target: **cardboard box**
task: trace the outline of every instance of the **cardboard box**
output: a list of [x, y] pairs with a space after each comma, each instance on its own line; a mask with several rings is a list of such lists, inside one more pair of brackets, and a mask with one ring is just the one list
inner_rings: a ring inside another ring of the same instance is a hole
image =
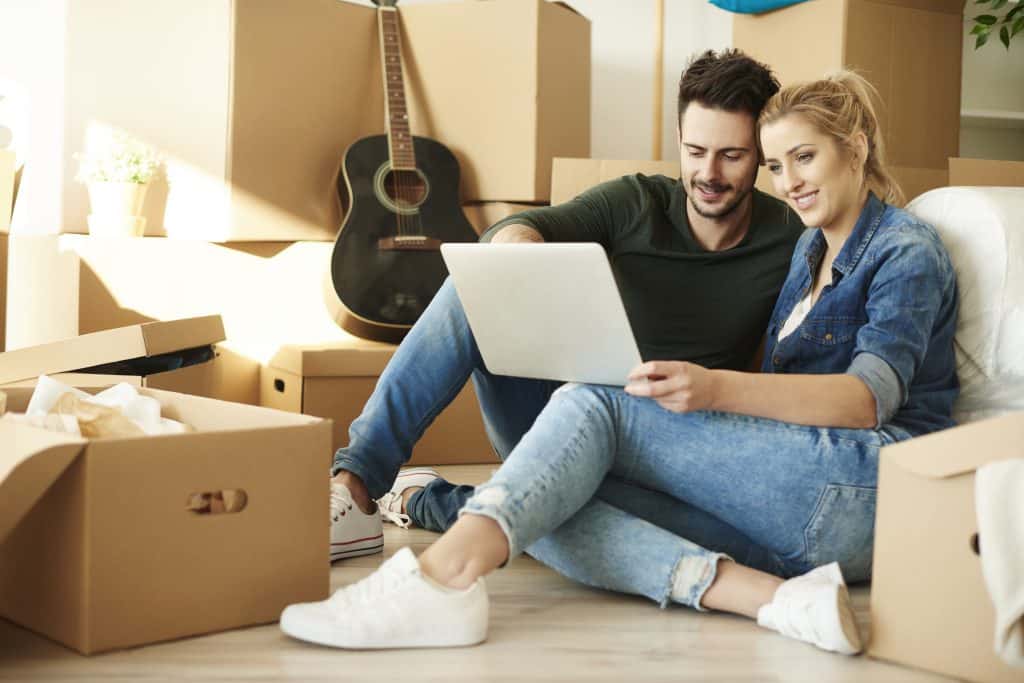
[[[945, 185], [947, 158], [958, 154], [961, 98], [961, 68], [964, 0], [831, 0], [827, 2], [803, 2], [776, 11], [754, 15], [734, 15], [732, 45], [771, 65], [783, 85], [819, 78], [842, 67], [858, 70], [878, 89], [882, 102], [879, 113], [887, 147], [888, 161], [909, 200], [925, 190]], [[793, 50], [794, 36], [799, 36], [799, 50]]]
[[146, 201], [147, 234], [215, 241], [264, 240], [333, 240], [341, 223], [334, 180], [346, 147], [358, 138], [383, 132], [384, 111], [375, 9], [335, 0], [294, 0], [284, 3], [267, 0], [154, 0], [143, 3], [103, 1], [67, 4], [65, 115], [66, 119], [64, 232], [85, 232], [89, 209], [85, 186], [71, 181], [77, 166], [71, 155], [83, 151], [89, 127], [100, 131], [122, 130], [160, 150], [166, 157], [167, 174], [151, 185]]
[[660, 174], [679, 179], [680, 173], [679, 159], [663, 161], [641, 160], [603, 160], [580, 158], [555, 158], [553, 162], [551, 197], [551, 204], [560, 204], [573, 198], [582, 192], [600, 183], [627, 175], [638, 173], [649, 175]]
[[463, 201], [547, 202], [551, 185], [551, 158], [590, 156], [590, 22], [563, 3], [540, 0], [489, 0], [481, 2], [426, 3], [400, 6], [403, 27], [406, 85], [413, 133], [437, 139], [451, 149], [461, 164]]
[[1024, 672], [1007, 666], [993, 654], [995, 614], [981, 571], [981, 561], [976, 549], [977, 531], [974, 482], [974, 472], [985, 463], [1021, 456], [1019, 444], [1024, 440], [1024, 413], [1016, 413], [923, 436], [881, 449], [871, 603], [871, 638], [868, 655], [972, 681], [988, 683], [1021, 682]]
[[1014, 161], [1003, 161], [962, 158], [949, 158], [949, 186], [1024, 186], [1024, 162]]
[[463, 212], [478, 234], [482, 234], [492, 225], [512, 214], [538, 207], [543, 204], [528, 204], [504, 202], [482, 202], [462, 205]]
[[[85, 440], [20, 424], [0, 422], [0, 616], [86, 654], [274, 621], [288, 603], [325, 599], [329, 589], [327, 510], [324, 464], [330, 455], [330, 423], [309, 417], [142, 388], [144, 394], [159, 399], [164, 416], [191, 424], [197, 432], [178, 435]], [[228, 514], [198, 514], [186, 508], [192, 494], [243, 490], [248, 502], [240, 512]], [[5, 389], [11, 410], [25, 410], [32, 389]]]
[[15, 187], [15, 170], [16, 156], [13, 150], [0, 149], [0, 233], [9, 232], [13, 211]]
[[[63, 373], [134, 359], [149, 358], [163, 354], [211, 346], [224, 339], [223, 325], [218, 315], [208, 317], [138, 324], [0, 353], [0, 386], [33, 385], [40, 374]], [[128, 375], [103, 375], [105, 379], [100, 385], [97, 376], [74, 375], [64, 380], [67, 384], [97, 386], [125, 381], [136, 385], [208, 397], [218, 397], [240, 394], [242, 390], [231, 382], [230, 357], [214, 350], [214, 357], [207, 361], [144, 376]]]
[[[334, 422], [333, 446], [335, 450], [347, 444], [349, 424], [359, 415], [396, 347], [392, 345], [356, 339], [343, 344], [312, 346], [286, 346], [261, 370], [261, 404], [273, 408], [329, 418]], [[468, 384], [427, 430], [414, 449], [410, 464], [466, 464], [499, 462], [485, 432], [472, 383]]]

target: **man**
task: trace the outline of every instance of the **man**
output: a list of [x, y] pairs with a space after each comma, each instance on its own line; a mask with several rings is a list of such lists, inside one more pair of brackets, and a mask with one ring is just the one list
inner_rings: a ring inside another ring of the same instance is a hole
[[[755, 123], [762, 106], [780, 87], [767, 68], [734, 49], [718, 54], [708, 51], [691, 62], [680, 78], [677, 133], [680, 146], [681, 180], [636, 175], [605, 183], [560, 206], [539, 208], [511, 216], [491, 227], [482, 239], [494, 242], [595, 241], [606, 247], [643, 359], [687, 360], [711, 368], [747, 369], [751, 366], [803, 224], [782, 203], [754, 189], [759, 160]], [[359, 418], [350, 425], [350, 445], [338, 451], [332, 471], [331, 560], [382, 551], [381, 517], [404, 526], [411, 523], [440, 532], [452, 524], [473, 487], [453, 486], [425, 468], [398, 473], [423, 431], [472, 377], [488, 435], [501, 459], [505, 459], [561, 383], [493, 375], [486, 370], [451, 282], [446, 283], [395, 353]], [[722, 522], [675, 499], [608, 479], [597, 497], [698, 543], [725, 553], [744, 551], [735, 559], [769, 572], [775, 569], [770, 554], [747, 550], [752, 544]], [[615, 563], [586, 557], [580, 535], [600, 534], [607, 530], [588, 529], [584, 519], [560, 537], [558, 531], [529, 548], [530, 554], [568, 576], [592, 585], [607, 586], [615, 581], [593, 569]]]

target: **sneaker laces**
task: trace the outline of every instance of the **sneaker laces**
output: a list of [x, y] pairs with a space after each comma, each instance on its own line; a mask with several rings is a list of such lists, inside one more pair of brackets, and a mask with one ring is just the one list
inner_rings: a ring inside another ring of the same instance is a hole
[[348, 488], [343, 485], [332, 483], [330, 489], [330, 517], [332, 522], [336, 522], [349, 511], [353, 509], [354, 501]]
[[402, 496], [389, 491], [376, 501], [383, 520], [394, 524], [404, 529], [408, 529], [411, 524], [411, 519], [409, 515], [401, 512], [402, 502]]
[[388, 560], [381, 565], [378, 569], [366, 577], [336, 592], [328, 599], [328, 603], [334, 608], [354, 605], [377, 604], [381, 598], [393, 593], [403, 584], [407, 581], [410, 575], [398, 569], [392, 561]]

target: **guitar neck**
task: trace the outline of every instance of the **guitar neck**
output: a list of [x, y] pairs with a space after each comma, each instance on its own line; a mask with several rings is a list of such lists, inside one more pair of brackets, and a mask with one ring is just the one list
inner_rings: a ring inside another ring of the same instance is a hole
[[392, 168], [398, 170], [414, 170], [416, 165], [404, 88], [400, 32], [397, 9], [393, 7], [377, 7], [385, 94], [386, 96], [385, 107], [389, 152]]

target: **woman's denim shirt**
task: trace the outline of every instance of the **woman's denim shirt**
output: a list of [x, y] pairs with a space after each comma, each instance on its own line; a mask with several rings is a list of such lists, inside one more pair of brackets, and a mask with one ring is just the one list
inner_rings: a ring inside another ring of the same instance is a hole
[[955, 274], [949, 256], [935, 230], [907, 212], [882, 202], [871, 193], [853, 231], [832, 264], [832, 283], [827, 285], [800, 326], [780, 342], [777, 335], [797, 303], [807, 295], [827, 246], [821, 229], [807, 229], [798, 241], [786, 279], [769, 322], [762, 372], [822, 374], [845, 373], [862, 378], [876, 399], [877, 426], [898, 440], [953, 426], [952, 405], [959, 392], [953, 343], [957, 314], [958, 298]]

